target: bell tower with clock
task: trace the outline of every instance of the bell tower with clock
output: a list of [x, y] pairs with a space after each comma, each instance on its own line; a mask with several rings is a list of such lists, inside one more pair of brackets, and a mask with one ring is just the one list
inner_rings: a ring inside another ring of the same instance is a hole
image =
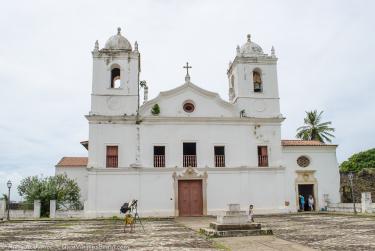
[[135, 41], [134, 50], [129, 42], [121, 33], [121, 29], [118, 28], [117, 34], [110, 37], [105, 44], [104, 48], [100, 49], [98, 41], [95, 42], [95, 46], [92, 52], [93, 58], [93, 75], [92, 84], [91, 107], [90, 115], [118, 116], [129, 115], [136, 115], [138, 107], [138, 87], [140, 68], [140, 55], [137, 42]]

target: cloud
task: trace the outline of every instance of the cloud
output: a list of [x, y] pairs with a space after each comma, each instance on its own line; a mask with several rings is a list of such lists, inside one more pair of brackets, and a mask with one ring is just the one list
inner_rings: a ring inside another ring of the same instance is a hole
[[331, 120], [337, 130], [335, 142], [340, 144], [337, 157], [342, 161], [353, 153], [374, 146], [375, 136], [373, 131], [375, 102], [373, 98], [375, 78], [373, 72], [373, 65], [375, 37], [373, 30], [375, 2], [371, 1], [331, 1], [165, 1], [65, 1], [57, 2], [33, 1], [3, 2], [0, 23], [1, 44], [0, 49], [0, 115], [0, 192], [4, 192], [6, 179], [14, 179], [15, 183], [27, 175], [40, 174], [50, 175], [54, 173], [54, 166], [63, 155], [86, 156], [87, 152], [78, 142], [88, 138], [88, 125], [83, 115], [89, 113], [92, 69], [91, 53], [96, 39], [103, 46], [107, 38], [115, 33], [118, 26], [123, 27], [123, 33], [133, 44], [137, 39], [142, 57], [142, 69], [141, 78], [147, 80], [150, 87], [150, 99], [160, 91], [170, 89], [184, 82], [183, 64], [188, 61], [192, 64], [191, 76], [193, 83], [219, 94], [226, 99], [228, 85], [226, 71], [229, 60], [233, 60], [236, 46], [245, 42], [247, 33], [251, 33], [254, 41], [261, 45], [267, 53], [274, 44], [278, 58], [278, 76], [282, 113], [287, 117], [282, 130], [283, 138], [293, 138], [297, 127], [302, 124], [304, 111], [313, 109], [324, 110], [324, 119]]

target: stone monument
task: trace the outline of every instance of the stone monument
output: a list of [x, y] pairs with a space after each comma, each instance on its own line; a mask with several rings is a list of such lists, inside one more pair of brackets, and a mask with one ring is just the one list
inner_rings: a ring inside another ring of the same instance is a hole
[[228, 204], [228, 209], [217, 216], [216, 222], [210, 223], [209, 228], [203, 228], [199, 231], [209, 237], [231, 237], [240, 236], [263, 235], [273, 235], [272, 230], [268, 229], [262, 229], [261, 224], [257, 223], [249, 222], [248, 217], [246, 211], [241, 211], [240, 204]]

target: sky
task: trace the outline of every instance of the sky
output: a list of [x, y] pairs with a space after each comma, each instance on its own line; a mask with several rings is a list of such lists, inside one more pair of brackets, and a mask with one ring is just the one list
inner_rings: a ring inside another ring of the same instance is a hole
[[133, 44], [138, 41], [142, 62], [141, 79], [146, 80], [149, 86], [149, 98], [155, 97], [160, 91], [171, 89], [184, 83], [185, 70], [181, 67], [188, 61], [193, 67], [190, 71], [191, 81], [205, 89], [219, 93], [223, 99], [228, 100], [228, 82], [226, 72], [229, 61], [234, 59], [237, 45], [245, 44], [247, 34], [251, 34], [252, 40], [261, 46], [267, 54], [274, 45], [278, 59], [278, 80], [282, 113], [286, 118], [282, 127], [283, 139], [295, 138], [296, 128], [302, 125], [306, 110], [323, 110], [323, 120], [332, 122], [332, 126], [336, 129], [334, 143], [339, 145], [337, 152], [338, 161], [342, 162], [354, 153], [375, 147], [374, 125], [375, 121], [375, 66], [375, 31], [375, 1], [354, 0], [304, 1], [236, 1], [200, 1], [196, 0], [182, 1], [35, 1], [1, 1], [0, 29], [0, 194], [7, 192], [6, 183], [9, 178], [13, 183], [11, 198], [19, 199], [16, 188], [22, 178], [32, 175], [50, 176], [54, 174], [54, 166], [64, 156], [87, 156], [87, 152], [78, 142], [88, 139], [88, 123], [84, 116], [89, 113], [92, 76], [92, 52], [96, 39], [102, 49], [108, 38], [116, 33], [118, 27], [122, 27], [122, 34]]

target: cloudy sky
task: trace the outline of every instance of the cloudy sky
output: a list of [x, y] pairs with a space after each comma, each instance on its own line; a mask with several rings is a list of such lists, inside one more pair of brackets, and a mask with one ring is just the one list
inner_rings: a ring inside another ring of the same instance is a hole
[[[148, 81], [151, 99], [160, 91], [173, 88], [183, 83], [184, 75], [183, 64], [188, 60], [193, 67], [191, 71], [192, 82], [206, 89], [220, 93], [222, 98], [227, 99], [228, 87], [226, 72], [229, 60], [234, 58], [236, 45], [245, 43], [247, 32], [268, 54], [273, 44], [279, 59], [278, 74], [282, 113], [286, 117], [282, 131], [283, 138], [294, 138], [296, 128], [302, 124], [305, 110], [324, 110], [324, 119], [331, 121], [336, 129], [334, 143], [340, 144], [337, 153], [339, 163], [356, 152], [375, 146], [374, 122], [375, 94], [375, 32], [374, 1], [297, 1], [194, 1], [67, 1], [2, 1], [0, 20], [0, 113], [0, 194], [6, 191], [6, 180], [11, 179], [17, 185], [22, 178], [31, 175], [52, 175], [56, 164], [62, 156], [86, 156], [88, 152], [78, 143], [88, 138], [88, 126], [84, 115], [89, 113], [92, 69], [91, 51], [96, 40], [103, 46], [107, 38], [116, 33], [117, 26], [122, 27], [123, 34], [133, 44], [137, 39], [142, 57], [142, 78]], [[17, 199], [16, 188], [11, 195]]]

